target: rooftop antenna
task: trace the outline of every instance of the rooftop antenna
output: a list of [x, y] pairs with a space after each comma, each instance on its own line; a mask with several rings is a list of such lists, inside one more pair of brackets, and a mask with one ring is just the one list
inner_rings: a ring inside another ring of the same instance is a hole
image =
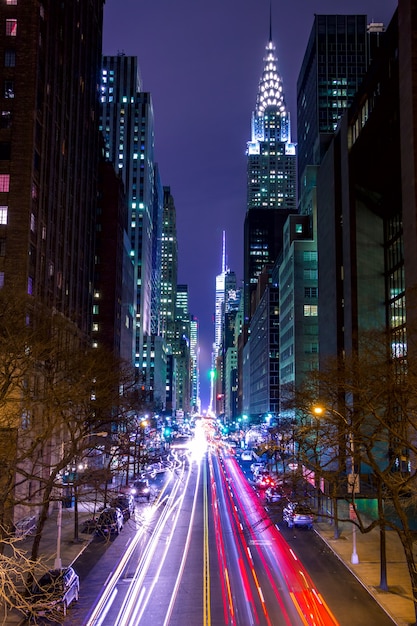
[[271, 43], [272, 39], [272, 0], [270, 0], [270, 21], [269, 36], [269, 40]]

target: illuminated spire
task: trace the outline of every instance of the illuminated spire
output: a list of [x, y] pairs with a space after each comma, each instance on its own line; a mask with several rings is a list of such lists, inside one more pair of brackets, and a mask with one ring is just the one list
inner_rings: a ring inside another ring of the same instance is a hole
[[222, 251], [222, 274], [225, 274], [227, 268], [226, 267], [226, 235], [224, 230], [223, 232]]
[[286, 109], [283, 92], [282, 81], [277, 69], [278, 61], [275, 51], [275, 46], [272, 40], [272, 11], [270, 2], [270, 18], [269, 41], [266, 47], [266, 53], [264, 57], [264, 69], [259, 84], [256, 107], [256, 116], [262, 116], [268, 106], [275, 106], [284, 116], [286, 113]]

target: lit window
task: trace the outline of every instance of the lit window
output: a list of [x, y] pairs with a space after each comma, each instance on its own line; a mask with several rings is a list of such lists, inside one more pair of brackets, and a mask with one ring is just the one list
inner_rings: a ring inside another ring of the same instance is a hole
[[18, 4], [17, 0], [6, 0], [6, 5], [16, 5]]
[[4, 272], [0, 272], [0, 287], [1, 289], [4, 285]]
[[28, 278], [28, 288], [27, 293], [30, 295], [34, 294], [33, 293], [33, 279], [30, 275]]
[[11, 126], [11, 111], [1, 111], [0, 120], [0, 128], [10, 128]]
[[295, 228], [295, 232], [298, 234], [302, 234], [303, 230], [303, 225], [299, 223], [296, 223]]
[[318, 314], [318, 306], [316, 305], [304, 305], [304, 316], [317, 316]]
[[36, 219], [34, 214], [32, 213], [31, 212], [30, 223], [30, 228], [32, 232], [35, 232], [36, 224]]
[[6, 35], [9, 36], [16, 36], [17, 32], [17, 19], [6, 19]]
[[9, 192], [9, 188], [10, 176], [7, 174], [0, 174], [0, 192]]
[[14, 98], [14, 81], [12, 80], [5, 80], [4, 83], [4, 89], [3, 94], [5, 99], [10, 99]]
[[93, 323], [93, 324], [92, 328], [93, 332], [98, 332], [99, 328], [99, 324], [97, 323]]
[[16, 61], [16, 55], [15, 50], [7, 49], [9, 50], [5, 50], [5, 61], [4, 63], [5, 67], [15, 67]]
[[0, 206], [0, 224], [7, 224], [8, 216], [8, 206]]

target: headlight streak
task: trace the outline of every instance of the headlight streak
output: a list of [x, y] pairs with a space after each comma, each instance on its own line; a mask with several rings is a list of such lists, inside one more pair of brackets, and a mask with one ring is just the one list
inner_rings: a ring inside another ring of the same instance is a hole
[[142, 527], [137, 531], [118, 565], [104, 587], [101, 595], [95, 604], [93, 610], [88, 617], [85, 626], [96, 626], [100, 623], [99, 619], [103, 611], [108, 611], [106, 606], [108, 602], [112, 603], [115, 598], [111, 599], [115, 586], [123, 571], [139, 541], [146, 530]]
[[110, 609], [113, 602], [118, 592], [117, 588], [114, 588], [109, 598], [104, 611], [103, 611], [101, 616], [99, 620], [97, 622], [97, 626], [101, 626], [106, 618], [107, 614]]
[[[136, 626], [139, 624], [148, 601], [164, 563], [176, 526], [181, 505], [192, 473], [188, 472], [185, 487], [181, 495], [175, 501], [174, 499], [182, 484], [182, 476], [175, 484], [173, 490], [173, 494], [168, 498], [167, 503], [172, 502], [171, 506], [163, 512], [154, 531], [148, 543], [147, 548], [139, 563], [130, 585], [124, 602], [115, 621], [114, 626], [125, 626], [129, 624]], [[170, 539], [165, 546], [162, 559], [161, 559], [156, 573], [146, 595], [144, 593], [142, 605], [137, 602], [138, 591], [141, 586], [150, 566], [161, 535], [172, 513], [177, 508], [177, 512], [173, 520], [173, 526], [169, 535]]]
[[[303, 624], [308, 619], [306, 623], [310, 626], [327, 625], [336, 626], [338, 622], [321, 596], [315, 589], [310, 578], [305, 570], [301, 571], [299, 563], [297, 570], [294, 562], [289, 560], [290, 548], [277, 530], [275, 526], [269, 523], [260, 531], [267, 533], [271, 540], [270, 547], [266, 546], [261, 552], [260, 546], [255, 543], [265, 571], [275, 587], [270, 570], [264, 554], [270, 554], [270, 563], [279, 568], [286, 581], [297, 612], [303, 614]], [[253, 519], [253, 507], [249, 508], [239, 499], [241, 507], [241, 513], [245, 518], [248, 529], [252, 536], [255, 537], [253, 524], [246, 514], [250, 512]], [[228, 461], [228, 468], [234, 475], [234, 481], [238, 481], [241, 471], [234, 459]], [[262, 515], [262, 506], [256, 502], [257, 507], [254, 515]], [[241, 485], [247, 493], [251, 493], [245, 482], [241, 481]], [[295, 555], [291, 554], [296, 561], [298, 560]], [[279, 547], [279, 559], [277, 552]]]
[[[119, 563], [113, 572], [106, 581], [106, 583], [101, 594], [95, 603], [93, 609], [90, 613], [84, 626], [98, 626], [101, 615], [103, 611], [108, 611], [107, 604], [110, 600], [110, 598], [123, 571], [130, 559], [141, 538], [146, 531], [146, 527], [142, 526], [136, 533], [126, 551], [123, 555]], [[142, 519], [149, 520], [161, 503], [161, 500], [157, 506], [147, 507], [143, 516]], [[114, 601], [113, 597], [110, 604]], [[157, 528], [159, 523], [158, 519]]]
[[[192, 510], [189, 522], [186, 541], [184, 548], [184, 552], [174, 588], [171, 597], [171, 599], [164, 622], [164, 626], [168, 626], [177, 596], [179, 587], [183, 574], [191, 540], [192, 529], [195, 516], [197, 497], [201, 473], [201, 465], [199, 462], [198, 467], [198, 474], [195, 487]], [[189, 471], [188, 477], [192, 474]], [[207, 622], [208, 625], [211, 622]], [[132, 625], [135, 626], [136, 623]]]

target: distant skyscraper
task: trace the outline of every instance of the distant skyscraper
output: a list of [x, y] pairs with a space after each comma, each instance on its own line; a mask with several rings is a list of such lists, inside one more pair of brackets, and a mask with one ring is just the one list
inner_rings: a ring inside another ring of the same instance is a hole
[[131, 258], [134, 265], [134, 283], [135, 289], [136, 325], [135, 366], [139, 371], [147, 357], [143, 352], [145, 335], [151, 335], [152, 290], [153, 280], [152, 270], [153, 248], [153, 220], [155, 209], [155, 178], [153, 110], [150, 93], [142, 92], [138, 70], [137, 57], [119, 55], [103, 57], [101, 93], [101, 126], [106, 146], [106, 157], [111, 160], [121, 175], [125, 186], [129, 215], [129, 232], [131, 244]]
[[175, 317], [178, 263], [178, 246], [176, 224], [176, 210], [173, 196], [172, 196], [170, 187], [164, 185], [163, 192], [162, 244], [161, 257], [161, 305], [160, 309], [161, 329], [161, 333], [165, 338], [168, 346], [168, 350], [172, 352], [172, 346], [175, 336]]
[[188, 301], [188, 286], [183, 284], [177, 285], [176, 309], [176, 317], [175, 324], [176, 330], [173, 351], [176, 360], [177, 368], [176, 395], [177, 406], [177, 413], [183, 411], [184, 415], [189, 414], [190, 410], [191, 387], [190, 386], [190, 319]]
[[226, 238], [225, 233], [223, 230], [222, 245], [222, 262], [221, 273], [216, 276], [215, 303], [215, 329], [214, 352], [214, 359], [218, 356], [221, 349], [222, 343], [224, 323], [224, 313], [225, 291], [225, 276], [227, 268], [226, 267]]
[[265, 265], [275, 261], [281, 246], [277, 246], [277, 240], [282, 239], [282, 227], [288, 214], [296, 211], [296, 147], [291, 141], [290, 116], [286, 109], [282, 84], [278, 71], [278, 62], [270, 28], [270, 34], [264, 58], [264, 66], [259, 85], [255, 110], [252, 116], [252, 135], [247, 147], [247, 212], [245, 222], [244, 247], [244, 298], [245, 320], [249, 321], [251, 296], [256, 287], [257, 279]]

